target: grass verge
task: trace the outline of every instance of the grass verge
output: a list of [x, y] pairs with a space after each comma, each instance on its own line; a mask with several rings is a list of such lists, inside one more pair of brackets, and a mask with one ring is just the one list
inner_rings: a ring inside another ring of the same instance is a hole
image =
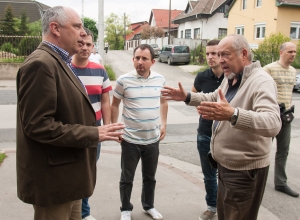
[[0, 63], [23, 63], [25, 59], [24, 57], [20, 58], [2, 58], [0, 59]]
[[109, 65], [104, 65], [106, 71], [110, 80], [112, 81], [116, 80], [116, 76], [111, 66]]
[[4, 153], [0, 153], [0, 166], [1, 164], [6, 157], [7, 157]]
[[202, 72], [208, 68], [207, 66], [199, 66], [199, 69], [195, 71], [191, 72], [191, 74], [196, 75], [199, 73], [197, 72]]

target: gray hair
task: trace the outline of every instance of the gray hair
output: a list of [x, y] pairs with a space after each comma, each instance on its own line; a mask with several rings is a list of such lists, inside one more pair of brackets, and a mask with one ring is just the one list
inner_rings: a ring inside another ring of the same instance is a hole
[[64, 9], [64, 7], [62, 6], [55, 6], [45, 11], [42, 18], [42, 34], [45, 35], [49, 34], [50, 31], [49, 26], [51, 22], [56, 22], [61, 25], [63, 25], [67, 22], [69, 18], [68, 15]]
[[250, 62], [252, 59], [252, 55], [249, 44], [245, 37], [241, 35], [237, 34], [230, 34], [232, 35], [228, 35], [228, 37], [232, 37], [233, 38], [232, 45], [232, 46], [236, 51], [238, 55], [241, 53], [242, 49], [246, 49], [248, 53], [248, 57], [247, 57]]

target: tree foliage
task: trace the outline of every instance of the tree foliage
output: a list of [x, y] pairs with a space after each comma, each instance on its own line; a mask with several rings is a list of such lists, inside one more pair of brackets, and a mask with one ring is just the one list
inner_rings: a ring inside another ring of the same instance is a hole
[[24, 36], [24, 35], [28, 34], [29, 30], [29, 25], [28, 27], [29, 19], [27, 15], [26, 9], [24, 8], [23, 8], [20, 18], [19, 33], [19, 34]]
[[97, 22], [94, 20], [90, 18], [86, 17], [84, 17], [83, 22], [84, 23], [84, 27], [88, 28], [91, 32], [92, 31], [94, 38], [94, 39], [92, 40], [97, 41], [98, 37], [98, 30], [96, 24]]
[[33, 36], [41, 36], [42, 34], [41, 19], [40, 20], [33, 22], [29, 23], [28, 26], [28, 35]]
[[252, 50], [254, 54], [254, 60], [259, 60], [262, 66], [264, 66], [275, 61], [279, 59], [280, 53], [279, 54], [280, 49], [280, 45], [286, 42], [290, 41], [290, 38], [284, 35], [284, 34], [280, 32], [276, 34], [273, 34], [275, 33], [268, 35], [270, 36], [266, 38], [258, 45], [258, 49], [254, 50]]
[[145, 24], [142, 28], [141, 33], [141, 38], [144, 39], [150, 39], [151, 33], [151, 29], [149, 24], [146, 25]]
[[146, 39], [155, 38], [153, 39], [159, 38], [164, 36], [164, 31], [161, 27], [149, 26], [149, 24], [145, 25], [144, 25], [141, 31], [141, 35], [142, 39]]
[[4, 19], [2, 19], [0, 25], [1, 23], [1, 34], [8, 35], [16, 35], [17, 33], [16, 23], [16, 19], [14, 15], [12, 6], [9, 4], [8, 4], [5, 9]]
[[300, 41], [298, 41], [297, 47], [296, 51], [297, 49], [295, 61], [293, 62], [292, 66], [295, 68], [299, 69], [300, 67]]
[[116, 50], [120, 50], [124, 49], [124, 37], [125, 33], [126, 35], [130, 34], [131, 31], [127, 30], [124, 29], [124, 19], [125, 21], [125, 27], [128, 27], [129, 23], [130, 25], [129, 17], [127, 16], [119, 16], [113, 13], [112, 13], [105, 19], [106, 29], [105, 27], [106, 36], [105, 40], [107, 40], [109, 45], [110, 45], [110, 48]]

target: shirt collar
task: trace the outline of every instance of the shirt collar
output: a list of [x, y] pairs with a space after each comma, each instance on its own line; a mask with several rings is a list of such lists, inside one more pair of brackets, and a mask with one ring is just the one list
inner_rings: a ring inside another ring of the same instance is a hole
[[[133, 74], [136, 78], [140, 79], [140, 78], [144, 79], [144, 77], [137, 73], [136, 69], [134, 72], [133, 70]], [[147, 79], [152, 78], [153, 73], [152, 75], [151, 72], [151, 70], [149, 76]]]
[[71, 57], [70, 57], [68, 52], [54, 44], [53, 44], [50, 42], [44, 40], [43, 43], [47, 44], [50, 48], [58, 54], [67, 64], [71, 64]]

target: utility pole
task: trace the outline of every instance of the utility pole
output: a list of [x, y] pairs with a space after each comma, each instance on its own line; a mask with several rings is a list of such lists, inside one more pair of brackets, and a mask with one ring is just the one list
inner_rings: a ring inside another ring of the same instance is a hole
[[102, 63], [103, 65], [105, 64], [104, 53], [104, 0], [98, 0], [98, 52], [100, 55], [102, 59]]
[[124, 12], [124, 50], [126, 50], [126, 16]]
[[82, 21], [84, 27], [84, 0], [82, 0]]
[[170, 33], [171, 19], [171, 0], [169, 0], [169, 20], [168, 35], [168, 44], [170, 44]]

